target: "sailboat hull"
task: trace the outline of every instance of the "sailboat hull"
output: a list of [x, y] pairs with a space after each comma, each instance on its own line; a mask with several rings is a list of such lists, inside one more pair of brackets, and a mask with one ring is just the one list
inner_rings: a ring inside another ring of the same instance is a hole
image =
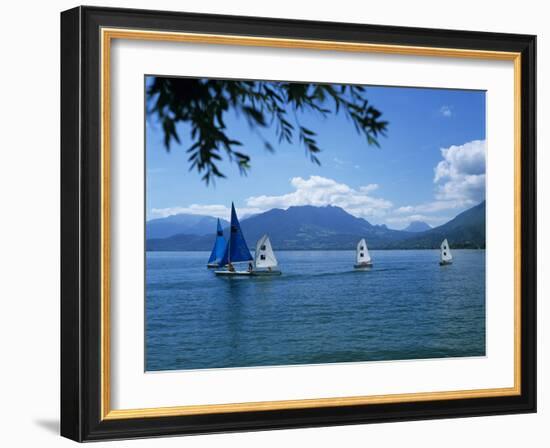
[[451, 265], [452, 263], [452, 261], [440, 261], [439, 264], [440, 266]]
[[283, 273], [280, 271], [232, 271], [224, 270], [222, 271], [214, 271], [217, 276], [234, 277], [242, 277], [263, 276], [277, 276]]
[[254, 272], [248, 271], [234, 271], [223, 270], [219, 271], [214, 271], [214, 273], [218, 276], [236, 277], [237, 276], [252, 276]]
[[359, 270], [361, 269], [364, 269], [371, 268], [373, 265], [372, 261], [367, 263], [362, 263], [356, 264], [355, 263], [354, 268]]
[[255, 276], [278, 276], [282, 274], [283, 273], [279, 270], [270, 270], [272, 271], [266, 270], [256, 270], [258, 271], [254, 271], [251, 273]]

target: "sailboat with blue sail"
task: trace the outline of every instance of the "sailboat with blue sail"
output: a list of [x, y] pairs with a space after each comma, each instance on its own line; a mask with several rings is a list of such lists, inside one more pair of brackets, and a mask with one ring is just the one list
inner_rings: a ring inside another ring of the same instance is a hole
[[[232, 202], [231, 211], [230, 235], [223, 255], [218, 265], [227, 267], [223, 270], [216, 270], [214, 274], [222, 276], [240, 276], [253, 275], [252, 262], [253, 258], [245, 241], [235, 209], [234, 205]], [[235, 268], [235, 264], [248, 262], [248, 270], [238, 270]]]
[[226, 249], [227, 243], [223, 235], [223, 231], [219, 218], [217, 221], [217, 226], [216, 239], [214, 245], [207, 263], [207, 268], [216, 268], [224, 266], [220, 263], [224, 255]]

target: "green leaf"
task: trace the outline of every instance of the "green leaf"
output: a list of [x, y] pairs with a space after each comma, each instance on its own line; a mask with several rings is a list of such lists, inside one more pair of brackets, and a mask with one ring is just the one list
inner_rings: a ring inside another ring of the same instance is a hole
[[[292, 144], [295, 137], [305, 149], [309, 159], [319, 165], [321, 149], [316, 142], [317, 129], [300, 126], [299, 119], [302, 113], [315, 112], [327, 118], [344, 113], [358, 133], [366, 137], [366, 145], [380, 147], [379, 135], [385, 136], [389, 125], [382, 117], [382, 113], [369, 103], [364, 86], [260, 81], [243, 81], [208, 79], [153, 77], [146, 90], [147, 103], [146, 108], [147, 119], [154, 123], [156, 117], [162, 128], [164, 146], [168, 152], [174, 143], [181, 144], [182, 136], [177, 132], [180, 122], [189, 125], [190, 140], [187, 148], [189, 169], [199, 173], [207, 184], [213, 183], [215, 179], [226, 177], [219, 170], [215, 162], [221, 162], [225, 158], [237, 164], [242, 175], [250, 168], [251, 155], [243, 151], [235, 152], [233, 148], [243, 146], [241, 142], [231, 138], [226, 128], [225, 114], [241, 112], [252, 127], [274, 127], [277, 141]], [[262, 137], [265, 151], [275, 152], [274, 146]], [[295, 116], [293, 121], [288, 116]]]

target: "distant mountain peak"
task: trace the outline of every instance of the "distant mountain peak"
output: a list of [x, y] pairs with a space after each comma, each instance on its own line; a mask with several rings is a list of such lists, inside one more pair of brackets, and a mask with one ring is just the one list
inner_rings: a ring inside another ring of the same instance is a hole
[[[464, 211], [448, 222], [432, 229], [424, 222], [424, 231], [404, 231], [388, 229], [385, 225], [372, 225], [364, 219], [353, 216], [340, 207], [332, 206], [293, 206], [286, 210], [274, 209], [241, 220], [241, 227], [249, 245], [253, 247], [262, 235], [268, 234], [275, 250], [321, 250], [340, 249], [353, 250], [361, 238], [366, 238], [370, 248], [377, 249], [387, 248], [398, 249], [431, 249], [438, 248], [444, 238], [448, 238], [452, 248], [485, 248], [485, 201], [469, 209]], [[207, 220], [196, 223], [194, 217], [175, 224], [169, 220], [159, 220], [147, 223], [147, 250], [198, 250], [211, 251], [217, 222], [215, 217], [201, 217]], [[224, 234], [228, 235], [228, 222], [223, 222]]]
[[428, 224], [422, 221], [412, 221], [407, 227], [403, 229], [403, 231], [410, 232], [422, 232], [430, 230], [432, 227]]
[[[301, 205], [291, 206], [287, 209], [282, 211], [281, 212], [298, 219], [303, 219], [310, 220], [321, 225], [322, 220], [325, 224], [328, 221], [335, 225], [339, 224], [345, 227], [350, 225], [355, 226], [364, 226], [371, 227], [372, 225], [365, 219], [353, 215], [340, 206], [328, 205], [319, 206], [311, 205]], [[269, 213], [274, 210], [279, 210], [281, 209], [273, 209], [265, 213]]]

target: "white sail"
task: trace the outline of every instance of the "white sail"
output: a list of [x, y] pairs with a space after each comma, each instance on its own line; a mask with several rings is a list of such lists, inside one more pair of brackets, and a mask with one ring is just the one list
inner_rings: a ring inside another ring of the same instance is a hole
[[361, 239], [357, 245], [356, 256], [357, 264], [366, 263], [370, 262], [371, 258], [369, 253], [365, 239]]
[[273, 268], [277, 267], [278, 263], [272, 248], [269, 237], [265, 234], [257, 243], [255, 253], [255, 268]]
[[440, 257], [442, 262], [449, 262], [453, 260], [452, 256], [447, 239], [444, 239], [440, 247]]

